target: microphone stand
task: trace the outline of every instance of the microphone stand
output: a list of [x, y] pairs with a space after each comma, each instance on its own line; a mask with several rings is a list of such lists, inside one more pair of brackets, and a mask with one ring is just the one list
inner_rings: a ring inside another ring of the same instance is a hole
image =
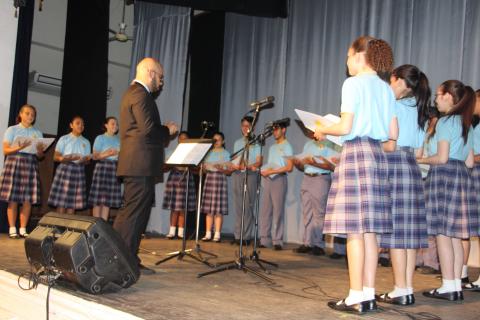
[[[243, 253], [243, 241], [246, 199], [248, 178], [248, 166], [247, 164], [245, 167], [243, 189], [242, 204], [241, 229], [239, 243], [239, 251], [238, 258], [235, 260], [225, 262], [217, 264], [219, 267], [214, 270], [198, 274], [197, 277], [202, 277], [208, 275], [232, 269], [240, 270], [245, 272], [249, 272], [270, 283], [274, 283], [273, 280], [254, 269], [246, 265], [245, 260], [245, 256]], [[248, 165], [249, 150], [249, 147], [256, 141], [252, 133], [256, 124], [261, 105], [259, 102], [256, 106], [252, 124], [252, 128], [249, 133], [246, 145], [243, 149], [243, 158]], [[261, 266], [264, 271], [267, 271], [257, 260], [256, 262]], [[239, 151], [233, 155], [239, 154]]]
[[[256, 174], [257, 174], [256, 197], [255, 199], [254, 228], [253, 250], [250, 256], [250, 260], [256, 263], [264, 272], [269, 273], [269, 271], [264, 267], [262, 263], [268, 264], [274, 267], [278, 268], [278, 264], [262, 259], [259, 256], [260, 251], [257, 251], [258, 235], [258, 224], [260, 211], [259, 209], [260, 195], [261, 179], [260, 168]], [[263, 149], [265, 142], [266, 138], [272, 134], [272, 127], [268, 127], [263, 131], [265, 132], [261, 134], [256, 138], [260, 146], [260, 155], [262, 155]]]

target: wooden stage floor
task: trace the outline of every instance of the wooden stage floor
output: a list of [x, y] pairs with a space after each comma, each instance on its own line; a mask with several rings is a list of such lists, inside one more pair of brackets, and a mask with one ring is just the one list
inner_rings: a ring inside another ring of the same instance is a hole
[[[136, 284], [127, 289], [108, 290], [104, 294], [94, 295], [73, 289], [69, 286], [57, 286], [60, 290], [78, 297], [114, 308], [144, 319], [251, 319], [377, 319], [405, 319], [426, 320], [449, 319], [480, 319], [480, 292], [465, 292], [465, 300], [460, 303], [428, 299], [422, 296], [422, 291], [439, 286], [440, 281], [435, 276], [416, 273], [415, 278], [416, 305], [404, 307], [381, 304], [378, 312], [365, 314], [361, 316], [338, 313], [327, 307], [327, 301], [344, 297], [348, 291], [348, 278], [345, 260], [333, 260], [326, 256], [318, 257], [293, 253], [291, 249], [297, 245], [290, 244], [282, 251], [274, 251], [270, 249], [261, 249], [260, 258], [280, 264], [278, 269], [268, 267], [273, 283], [269, 283], [254, 275], [234, 269], [198, 278], [197, 273], [209, 271], [208, 267], [188, 257], [181, 260], [174, 259], [155, 267], [155, 262], [163, 258], [165, 254], [179, 249], [182, 243], [178, 240], [169, 240], [158, 238], [151, 238], [142, 240], [141, 257], [145, 265], [154, 267], [156, 274], [142, 276]], [[0, 269], [19, 274], [30, 269], [24, 253], [23, 240], [11, 240], [4, 234], [0, 234]], [[221, 243], [201, 243], [201, 248], [218, 255], [218, 259], [209, 259], [213, 263], [235, 259], [238, 252], [238, 246], [234, 246], [225, 240]], [[377, 293], [384, 293], [392, 288], [392, 268], [379, 267], [377, 273]], [[470, 279], [477, 279], [478, 269], [470, 268]], [[188, 241], [187, 248], [191, 248], [196, 244], [192, 241]], [[254, 263], [248, 261], [246, 265], [257, 269]], [[246, 251], [248, 255], [252, 252], [249, 246]]]

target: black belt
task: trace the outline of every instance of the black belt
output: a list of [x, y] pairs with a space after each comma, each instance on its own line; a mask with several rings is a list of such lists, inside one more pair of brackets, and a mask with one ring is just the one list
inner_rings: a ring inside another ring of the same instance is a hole
[[310, 177], [314, 177], [322, 175], [322, 176], [325, 175], [330, 175], [330, 173], [305, 173], [304, 171], [304, 174]]

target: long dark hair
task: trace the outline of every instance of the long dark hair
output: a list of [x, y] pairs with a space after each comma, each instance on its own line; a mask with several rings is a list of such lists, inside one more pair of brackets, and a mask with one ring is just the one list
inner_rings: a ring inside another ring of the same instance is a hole
[[411, 89], [412, 95], [416, 100], [418, 113], [418, 117], [417, 121], [420, 128], [423, 129], [425, 128], [425, 124], [429, 118], [429, 110], [431, 95], [431, 91], [428, 79], [424, 73], [414, 65], [406, 64], [401, 66], [400, 66], [393, 70], [392, 75], [398, 79], [402, 79], [405, 81], [407, 88]]
[[464, 144], [466, 144], [468, 137], [468, 132], [471, 125], [473, 117], [473, 113], [475, 106], [476, 101], [475, 94], [474, 90], [470, 86], [466, 86], [461, 82], [457, 80], [447, 80], [440, 85], [440, 89], [443, 94], [449, 93], [453, 98], [453, 103], [454, 103], [452, 111], [447, 114], [448, 117], [455, 115], [460, 115], [462, 120], [462, 136], [464, 140]]

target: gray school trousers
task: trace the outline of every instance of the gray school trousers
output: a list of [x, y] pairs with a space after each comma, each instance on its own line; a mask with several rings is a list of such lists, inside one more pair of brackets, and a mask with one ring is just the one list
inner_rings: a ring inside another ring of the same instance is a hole
[[[257, 172], [248, 171], [247, 188], [245, 203], [244, 232], [243, 239], [247, 240], [251, 239], [254, 219], [253, 215], [256, 197], [255, 198], [257, 183]], [[237, 171], [232, 174], [232, 180], [233, 200], [235, 216], [235, 223], [234, 234], [236, 240], [240, 239], [241, 227], [241, 222], [243, 199], [243, 194], [244, 172]]]
[[284, 223], [284, 210], [287, 187], [287, 174], [281, 174], [275, 176], [273, 179], [269, 177], [266, 178], [262, 177], [262, 199], [259, 220], [259, 228], [260, 244], [265, 246], [276, 245], [283, 245]]

